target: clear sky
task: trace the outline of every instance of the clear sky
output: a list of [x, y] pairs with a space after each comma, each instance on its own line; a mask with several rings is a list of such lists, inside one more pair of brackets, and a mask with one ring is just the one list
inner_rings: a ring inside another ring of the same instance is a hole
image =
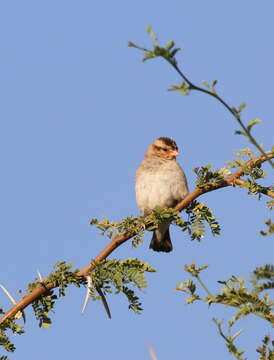
[[[169, 1], [91, 1], [51, 0], [45, 1], [1, 1], [0, 8], [0, 87], [1, 227], [1, 281], [16, 298], [18, 289], [24, 289], [36, 276], [37, 268], [45, 277], [57, 261], [68, 261], [78, 269], [89, 263], [108, 242], [89, 226], [89, 219], [104, 215], [114, 220], [139, 213], [135, 203], [134, 174], [148, 145], [158, 136], [169, 136], [176, 140], [181, 150], [179, 160], [189, 180], [190, 189], [194, 188], [194, 167], [210, 163], [216, 168], [222, 168], [238, 149], [249, 146], [242, 137], [233, 135], [238, 126], [228, 112], [213, 99], [200, 93], [185, 97], [166, 91], [169, 86], [181, 83], [174, 70], [161, 60], [140, 63], [141, 53], [127, 46], [128, 40], [150, 47], [145, 28], [150, 23], [163, 42], [173, 39], [183, 49], [178, 58], [186, 74], [194, 81], [219, 79], [219, 93], [234, 107], [244, 101], [248, 106], [244, 113], [244, 120], [249, 121], [258, 117], [264, 121], [255, 131], [256, 138], [268, 148], [273, 144], [273, 89], [274, 75], [273, 18], [274, 8], [273, 1], [221, 1], [217, 0]], [[216, 305], [209, 309], [204, 304], [184, 305], [184, 295], [173, 291], [178, 282], [188, 277], [183, 271], [184, 264], [196, 263], [211, 265], [205, 274], [205, 281], [213, 292], [218, 289], [217, 280], [224, 280], [235, 274], [248, 278], [255, 267], [273, 261], [273, 244], [271, 238], [263, 238], [258, 234], [269, 215], [263, 202], [247, 196], [244, 190], [229, 188], [204, 195], [201, 199], [212, 209], [222, 226], [222, 235], [213, 238], [208, 232], [202, 243], [191, 242], [185, 234], [172, 227], [174, 250], [171, 254], [159, 254], [147, 249], [151, 234], [147, 235], [144, 244], [135, 251], [127, 242], [112, 255], [117, 258], [137, 257], [149, 263], [159, 271], [149, 276], [149, 287], [142, 297], [144, 312], [139, 316], [131, 312], [122, 294], [108, 298], [114, 319], [108, 320], [100, 303], [90, 303], [84, 315], [80, 313], [86, 291], [72, 288], [67, 297], [58, 301], [51, 329], [39, 329], [29, 308], [27, 314], [26, 334], [15, 338], [16, 353], [10, 357], [17, 360], [76, 359], [149, 359], [148, 344], [152, 346], [160, 359], [228, 359], [226, 348], [211, 319], [228, 317], [233, 313]], [[251, 318], [235, 326], [235, 331], [242, 327], [246, 330], [239, 340], [239, 348], [250, 349], [245, 356], [255, 359], [255, 347], [271, 328], [261, 320]], [[0, 292], [0, 304], [8, 308], [10, 304], [4, 294]]]

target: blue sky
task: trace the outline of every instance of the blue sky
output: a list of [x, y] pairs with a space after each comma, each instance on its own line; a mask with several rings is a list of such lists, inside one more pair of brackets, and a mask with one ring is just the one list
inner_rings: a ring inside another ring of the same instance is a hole
[[[238, 126], [228, 112], [213, 99], [199, 93], [186, 97], [166, 91], [170, 85], [179, 84], [180, 80], [172, 68], [159, 59], [141, 64], [141, 53], [127, 46], [128, 40], [149, 47], [151, 42], [144, 29], [150, 23], [163, 43], [172, 39], [183, 49], [178, 58], [185, 73], [194, 81], [219, 79], [218, 91], [234, 107], [244, 101], [248, 104], [243, 117], [246, 122], [259, 117], [264, 122], [256, 128], [255, 137], [268, 149], [273, 143], [273, 88], [274, 77], [273, 16], [274, 6], [272, 2], [199, 0], [189, 1], [118, 1], [113, 2], [71, 1], [15, 1], [0, 3], [0, 75], [1, 117], [0, 150], [2, 173], [0, 180], [1, 202], [1, 281], [15, 297], [36, 275], [37, 268], [45, 277], [57, 261], [66, 261], [78, 268], [85, 266], [108, 242], [89, 226], [89, 219], [104, 215], [113, 220], [139, 213], [135, 203], [134, 174], [148, 145], [158, 136], [169, 136], [176, 140], [181, 150], [179, 160], [189, 180], [190, 189], [194, 188], [194, 167], [210, 163], [216, 168], [222, 168], [238, 149], [249, 146], [242, 137], [232, 135]], [[212, 292], [218, 288], [216, 282], [237, 274], [247, 278], [254, 267], [273, 261], [273, 244], [270, 238], [262, 238], [259, 234], [265, 219], [270, 216], [263, 202], [247, 196], [244, 190], [229, 188], [205, 195], [202, 199], [213, 211], [222, 226], [222, 235], [214, 238], [208, 233], [202, 243], [191, 242], [184, 233], [172, 228], [174, 251], [169, 254], [159, 254], [147, 249], [151, 234], [147, 234], [145, 243], [135, 251], [127, 242], [112, 255], [117, 258], [137, 257], [149, 263], [159, 271], [148, 276], [150, 286], [142, 297], [144, 312], [139, 316], [129, 311], [122, 295], [109, 297], [113, 320], [108, 320], [100, 303], [90, 303], [84, 315], [80, 313], [85, 293], [84, 289], [71, 289], [67, 297], [58, 301], [51, 330], [39, 329], [29, 308], [27, 314], [26, 334], [15, 338], [16, 352], [11, 359], [44, 359], [98, 357], [102, 359], [149, 359], [147, 345], [151, 344], [160, 359], [210, 357], [227, 360], [226, 348], [211, 319], [229, 317], [232, 311], [215, 306], [208, 310], [203, 304], [184, 305], [184, 296], [173, 290], [179, 281], [186, 279], [183, 269], [185, 263], [210, 264], [204, 278]], [[246, 329], [239, 341], [239, 348], [248, 349], [246, 357], [255, 358], [254, 348], [271, 328], [259, 320], [251, 318], [234, 327]], [[9, 307], [6, 297], [0, 292], [0, 304]]]

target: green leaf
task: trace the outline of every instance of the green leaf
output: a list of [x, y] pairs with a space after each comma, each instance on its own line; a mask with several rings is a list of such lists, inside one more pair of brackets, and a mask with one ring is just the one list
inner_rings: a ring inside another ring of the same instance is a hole
[[149, 264], [134, 258], [129, 258], [124, 260], [117, 260], [115, 259], [107, 260], [97, 263], [95, 268], [91, 273], [93, 287], [100, 291], [100, 297], [96, 296], [94, 290], [90, 291], [90, 295], [93, 300], [104, 300], [104, 292], [109, 294], [113, 293], [118, 294], [122, 292], [125, 294], [129, 302], [129, 308], [138, 314], [142, 310], [140, 301], [133, 290], [128, 287], [130, 286], [137, 287], [141, 292], [147, 285], [147, 283], [144, 272], [156, 272]]
[[231, 107], [232, 112], [234, 116], [238, 119], [239, 119], [239, 110], [237, 108], [233, 107]]
[[265, 236], [269, 235], [273, 235], [274, 233], [274, 224], [271, 219], [268, 219], [265, 223], [268, 227], [267, 231], [260, 231], [261, 235]]
[[154, 51], [147, 51], [149, 52], [145, 52], [145, 53], [142, 60], [144, 62], [150, 59], [157, 57], [157, 56]]
[[172, 52], [171, 50], [169, 54], [172, 59], [176, 54], [177, 52], [181, 50], [181, 48], [176, 48], [172, 50]]
[[247, 136], [247, 134], [243, 131], [237, 130], [233, 133], [237, 135], [242, 135]]
[[246, 104], [245, 103], [241, 103], [239, 106], [238, 112], [239, 111], [240, 113], [243, 109], [244, 111], [244, 109], [246, 106]]
[[168, 50], [168, 51], [172, 49], [173, 48], [175, 44], [174, 41], [170, 40], [170, 42], [169, 40], [166, 46], [166, 50]]
[[154, 46], [156, 46], [158, 41], [158, 39], [156, 35], [153, 30], [152, 26], [150, 25], [149, 24], [146, 28], [146, 30], [148, 34], [151, 38], [153, 42]]
[[137, 45], [134, 43], [129, 41], [128, 43], [128, 47], [133, 47], [138, 49], [139, 48], [138, 45]]
[[247, 126], [247, 130], [250, 132], [254, 125], [258, 124], [262, 122], [260, 119], [255, 119], [250, 122], [249, 123]]
[[210, 88], [210, 86], [208, 82], [204, 80], [201, 80], [201, 82], [205, 87]]
[[177, 91], [180, 93], [178, 94], [184, 95], [188, 95], [190, 91], [190, 87], [188, 83], [184, 81], [181, 86], [176, 85], [172, 85], [168, 90], [169, 91]]

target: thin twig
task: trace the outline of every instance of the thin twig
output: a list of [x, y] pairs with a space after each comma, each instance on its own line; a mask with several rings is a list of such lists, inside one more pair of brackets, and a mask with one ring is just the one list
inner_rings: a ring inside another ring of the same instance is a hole
[[[266, 195], [272, 198], [274, 198], [274, 192], [270, 190], [269, 189], [268, 187], [264, 187], [264, 188], [260, 190], [262, 194]], [[247, 187], [248, 183], [248, 182], [241, 179], [236, 179], [235, 182], [235, 184], [241, 187]]]
[[209, 297], [213, 297], [213, 295], [208, 289], [204, 283], [199, 276], [200, 275], [195, 275], [197, 276], [194, 276], [197, 280], [208, 295]]
[[[218, 95], [214, 92], [207, 90], [196, 85], [189, 80], [180, 69], [177, 64], [177, 62], [166, 57], [163, 57], [176, 71], [181, 77], [189, 86], [189, 90], [194, 90], [205, 93], [213, 97], [221, 103], [232, 115], [237, 121], [250, 141], [258, 150], [262, 155], [267, 156], [265, 152], [257, 142], [250, 132], [245, 126], [241, 119], [239, 113], [235, 113], [235, 111]], [[274, 163], [270, 160], [272, 159], [268, 159], [268, 161], [272, 167], [273, 169], [274, 167]]]

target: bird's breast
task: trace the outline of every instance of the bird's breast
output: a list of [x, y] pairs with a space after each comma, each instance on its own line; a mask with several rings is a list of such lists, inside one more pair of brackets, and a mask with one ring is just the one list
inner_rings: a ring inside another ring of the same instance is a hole
[[136, 200], [138, 206], [143, 213], [153, 209], [157, 206], [166, 207], [171, 207], [185, 196], [187, 192], [186, 183], [182, 169], [179, 166], [174, 168], [167, 168], [163, 167], [159, 169], [151, 171], [147, 170], [137, 172], [136, 177]]

